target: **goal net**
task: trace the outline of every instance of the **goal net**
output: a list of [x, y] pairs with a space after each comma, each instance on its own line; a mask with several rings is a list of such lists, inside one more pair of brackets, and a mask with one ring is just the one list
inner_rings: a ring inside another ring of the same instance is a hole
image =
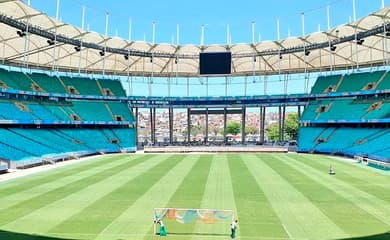
[[192, 233], [198, 235], [206, 235], [225, 236], [229, 234], [230, 228], [230, 224], [234, 218], [234, 210], [202, 209], [171, 208], [155, 208], [154, 211], [154, 217], [153, 215], [155, 232], [158, 236], [159, 227], [157, 221], [162, 220], [164, 224], [167, 228], [168, 234], [170, 233], [179, 235], [181, 234], [185, 234], [187, 235]]

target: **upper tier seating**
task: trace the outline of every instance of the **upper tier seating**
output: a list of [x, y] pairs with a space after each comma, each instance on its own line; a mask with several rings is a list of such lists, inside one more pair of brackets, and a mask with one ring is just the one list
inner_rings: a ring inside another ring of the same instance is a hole
[[126, 93], [123, 88], [120, 80], [93, 79], [81, 77], [74, 77], [62, 76], [58, 77], [40, 73], [25, 73], [13, 71], [8, 71], [4, 69], [0, 68], [0, 88], [9, 89], [28, 91], [32, 91], [54, 93], [63, 93], [98, 96], [108, 96], [125, 97]]
[[342, 75], [334, 75], [330, 76], [319, 76], [313, 87], [311, 92], [314, 94], [319, 94], [323, 93], [332, 92], [336, 90], [338, 84], [341, 79]]
[[33, 91], [31, 79], [27, 77], [24, 73], [18, 72], [10, 72], [6, 70], [0, 68], [0, 87], [8, 89], [14, 89], [28, 91]]
[[376, 82], [377, 82], [384, 76], [385, 72], [386, 71], [376, 71], [378, 72], [373, 72], [355, 73], [347, 75], [345, 75], [343, 80], [337, 89], [337, 92], [349, 92], [366, 90], [375, 89], [376, 87]]
[[16, 101], [6, 100], [2, 100], [0, 103], [0, 119], [6, 120], [31, 121], [35, 120], [50, 121], [69, 121], [73, 120], [82, 121], [125, 121], [134, 122], [134, 118], [126, 103], [118, 102], [86, 101], [77, 100], [59, 103], [51, 102]]
[[31, 76], [31, 77], [36, 84], [43, 89], [44, 92], [53, 93], [63, 93], [61, 94], [67, 93], [66, 89], [62, 82], [56, 77], [54, 77], [44, 74], [37, 73], [33, 73]]
[[318, 118], [316, 119], [337, 120], [344, 120], [361, 119], [363, 115], [367, 112], [367, 110], [371, 104], [369, 103], [356, 103], [351, 99], [337, 99], [328, 104], [328, 109], [325, 111], [320, 113]]
[[71, 94], [89, 95], [96, 96], [102, 96], [102, 91], [97, 84], [97, 81], [93, 79], [74, 77], [60, 77], [60, 80], [63, 82], [67, 89], [67, 92]]
[[[123, 88], [121, 84], [118, 80], [103, 80], [99, 79], [98, 82], [103, 90], [103, 94], [107, 96], [113, 96], [122, 97], [126, 96], [126, 93]], [[108, 90], [110, 91], [107, 91]]]
[[[107, 102], [106, 105], [107, 109], [111, 112], [112, 115], [115, 120], [124, 121], [134, 122], [135, 120], [133, 116], [133, 115], [129, 109], [128, 105], [126, 103], [114, 102]], [[122, 117], [122, 120], [118, 119], [115, 118], [119, 116]]]

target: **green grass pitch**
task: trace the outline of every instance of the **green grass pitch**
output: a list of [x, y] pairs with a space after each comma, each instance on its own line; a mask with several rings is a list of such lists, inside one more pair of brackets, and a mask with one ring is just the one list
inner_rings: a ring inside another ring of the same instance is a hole
[[[24, 177], [0, 183], [0, 240], [23, 240], [78, 239], [160, 239], [153, 232], [153, 208], [161, 207], [223, 209], [233, 209], [239, 221], [237, 239], [247, 240], [316, 239], [390, 239], [390, 173], [324, 156], [296, 154], [154, 154], [125, 154], [123, 155], [108, 155]], [[183, 224], [166, 221], [168, 235], [165, 239], [229, 239], [229, 226], [230, 222], [212, 225], [203, 223]], [[334, 166], [337, 175], [332, 176], [328, 174], [329, 164]]]

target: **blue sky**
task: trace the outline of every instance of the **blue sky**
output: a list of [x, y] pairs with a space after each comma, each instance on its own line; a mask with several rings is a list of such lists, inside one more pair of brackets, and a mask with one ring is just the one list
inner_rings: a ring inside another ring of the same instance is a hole
[[[147, 1], [141, 0], [118, 0], [114, 1], [104, 0], [60, 0], [60, 17], [62, 21], [81, 27], [82, 6], [86, 6], [86, 15], [85, 22], [92, 31], [105, 33], [105, 13], [109, 12], [109, 35], [118, 35], [124, 38], [128, 38], [128, 23], [130, 17], [132, 22], [132, 40], [141, 40], [152, 41], [152, 22], [156, 22], [156, 43], [172, 43], [172, 37], [176, 40], [176, 25], [180, 24], [180, 44], [200, 44], [201, 25], [205, 25], [205, 44], [226, 44], [226, 26], [229, 25], [233, 43], [252, 42], [251, 21], [255, 22], [256, 41], [260, 36], [262, 41], [277, 39], [276, 22], [279, 17], [281, 38], [287, 38], [290, 31], [291, 36], [298, 36], [302, 35], [301, 20], [301, 13], [305, 13], [305, 33], [316, 32], [319, 24], [322, 31], [327, 28], [326, 5], [330, 5], [331, 28], [353, 19], [352, 0], [242, 0], [237, 1], [221, 0], [198, 0], [194, 1], [178, 0], [151, 0]], [[381, 0], [356, 0], [357, 19], [377, 10], [381, 7]], [[52, 16], [56, 15], [56, 0], [30, 0], [32, 6]]]
[[[156, 0], [60, 0], [60, 19], [64, 22], [77, 26], [81, 26], [82, 12], [82, 6], [86, 7], [85, 25], [92, 31], [104, 34], [105, 30], [105, 13], [109, 12], [109, 35], [113, 36], [117, 34], [123, 38], [128, 39], [129, 21], [130, 17], [132, 24], [132, 40], [141, 40], [152, 41], [152, 22], [156, 22], [156, 43], [171, 43], [172, 39], [176, 40], [176, 25], [180, 24], [180, 45], [193, 44], [200, 45], [201, 26], [205, 24], [205, 44], [226, 44], [226, 26], [229, 25], [232, 43], [247, 43], [252, 41], [252, 31], [251, 22], [255, 21], [255, 36], [257, 42], [261, 36], [261, 41], [277, 40], [276, 21], [280, 20], [280, 35], [281, 39], [291, 36], [302, 36], [301, 14], [304, 13], [305, 19], [305, 33], [307, 34], [318, 31], [319, 25], [322, 32], [327, 29], [326, 7], [330, 5], [331, 28], [348, 22], [353, 19], [353, 13], [352, 0], [241, 0], [237, 1], [225, 0], [166, 0], [162, 1]], [[236, 78], [229, 81], [227, 95], [263, 95], [265, 76], [247, 77], [248, 84], [246, 93], [244, 84], [245, 78]], [[215, 96], [225, 95], [225, 78], [210, 80], [208, 88], [201, 83], [204, 79], [191, 79], [190, 95], [201, 96], [207, 95]], [[358, 19], [378, 10], [381, 8], [381, 0], [356, 0], [356, 15]], [[55, 17], [57, 0], [30, 0], [32, 7], [44, 12], [51, 16]], [[124, 84], [125, 90], [136, 95], [149, 95], [147, 79], [139, 77], [133, 80], [133, 90]], [[283, 76], [276, 76], [268, 78], [267, 94], [282, 94], [284, 87]], [[304, 75], [289, 76], [288, 93], [302, 93], [304, 88]], [[177, 96], [187, 96], [186, 85], [187, 79], [171, 79], [171, 94]], [[153, 79], [152, 96], [168, 96], [167, 83], [168, 79]], [[314, 73], [309, 76], [310, 86], [314, 83], [318, 74]], [[390, 4], [390, 0], [385, 0], [385, 4]]]

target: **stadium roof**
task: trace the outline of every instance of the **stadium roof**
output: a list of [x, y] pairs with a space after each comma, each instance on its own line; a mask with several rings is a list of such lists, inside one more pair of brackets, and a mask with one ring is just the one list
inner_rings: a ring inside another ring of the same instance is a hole
[[232, 51], [232, 76], [259, 75], [285, 73], [298, 73], [318, 71], [325, 71], [331, 69], [349, 69], [358, 66], [363, 67], [383, 65], [387, 64], [389, 43], [387, 34], [390, 36], [390, 7], [386, 7], [355, 22], [342, 25], [325, 32], [317, 32], [301, 37], [293, 37], [277, 41], [258, 42], [253, 44], [209, 45], [208, 46], [190, 45], [156, 44], [140, 41], [129, 41], [116, 37], [106, 37], [100, 33], [84, 31], [72, 25], [66, 24], [32, 8], [19, 0], [0, 0], [0, 59], [5, 65], [22, 66], [27, 66], [31, 68], [52, 69], [67, 71], [95, 73], [102, 73], [104, 68], [105, 74], [151, 76], [185, 76], [195, 77], [199, 76], [199, 53], [203, 51], [207, 52]]

